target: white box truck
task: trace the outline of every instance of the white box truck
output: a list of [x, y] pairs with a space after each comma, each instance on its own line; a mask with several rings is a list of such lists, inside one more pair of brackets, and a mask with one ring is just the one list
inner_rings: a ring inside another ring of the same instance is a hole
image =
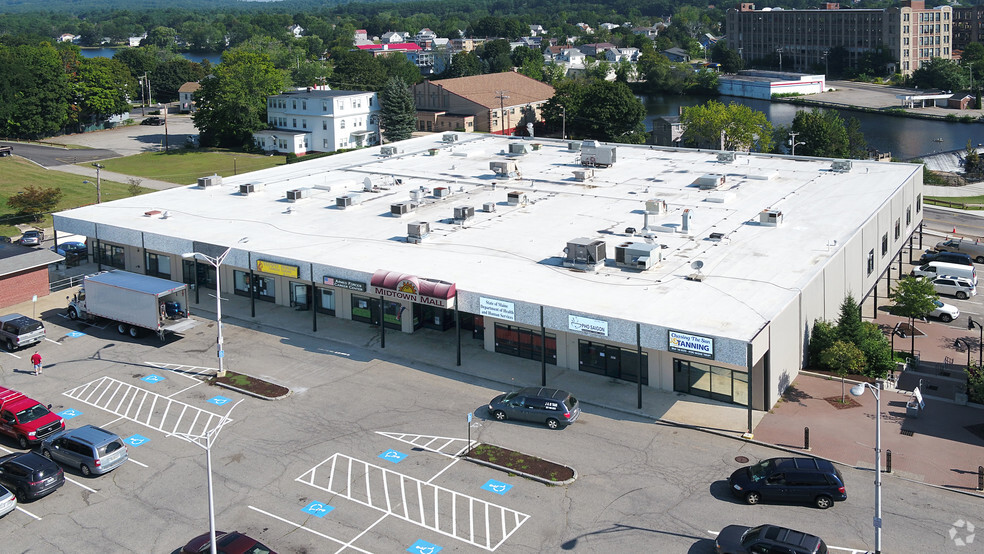
[[145, 329], [158, 334], [163, 341], [166, 332], [179, 332], [193, 327], [197, 323], [189, 317], [188, 304], [188, 286], [184, 284], [155, 277], [116, 270], [84, 276], [82, 289], [69, 301], [68, 317], [73, 320], [81, 319], [88, 320], [104, 319], [115, 323], [119, 333], [139, 337]]

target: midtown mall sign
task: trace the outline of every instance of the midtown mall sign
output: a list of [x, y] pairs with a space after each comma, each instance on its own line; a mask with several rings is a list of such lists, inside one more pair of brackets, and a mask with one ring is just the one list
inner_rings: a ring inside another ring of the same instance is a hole
[[454, 284], [440, 281], [435, 281], [419, 278], [415, 276], [383, 270], [377, 270], [371, 279], [372, 293], [387, 298], [402, 300], [444, 308], [452, 308], [454, 304], [456, 289]]

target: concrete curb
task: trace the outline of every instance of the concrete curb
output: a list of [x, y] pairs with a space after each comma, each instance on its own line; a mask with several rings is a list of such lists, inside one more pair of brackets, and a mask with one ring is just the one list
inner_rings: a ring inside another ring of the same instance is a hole
[[215, 385], [224, 388], [235, 391], [242, 394], [264, 400], [274, 401], [275, 400], [280, 400], [288, 397], [293, 393], [289, 388], [287, 393], [278, 397], [268, 397], [261, 395], [224, 383], [216, 382]]
[[519, 476], [542, 483], [549, 486], [565, 486], [574, 482], [577, 478], [577, 471], [573, 468], [549, 460], [541, 459], [569, 469], [573, 472], [574, 476], [568, 480], [562, 481], [553, 481], [546, 479], [508, 467], [498, 465], [487, 461], [474, 458], [467, 456], [463, 456], [463, 459], [479, 465], [481, 465]]

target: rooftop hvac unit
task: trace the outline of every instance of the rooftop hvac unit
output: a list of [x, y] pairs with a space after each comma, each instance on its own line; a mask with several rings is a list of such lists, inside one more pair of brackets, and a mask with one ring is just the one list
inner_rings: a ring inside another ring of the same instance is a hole
[[474, 207], [470, 206], [459, 206], [454, 208], [454, 221], [459, 224], [465, 221], [474, 217], [475, 211]]
[[852, 160], [834, 160], [831, 166], [831, 170], [837, 172], [850, 172], [852, 169]]
[[523, 155], [528, 153], [528, 148], [526, 144], [518, 142], [514, 142], [509, 144], [509, 154], [519, 155]]
[[694, 182], [701, 190], [714, 190], [725, 184], [725, 175], [721, 174], [707, 174], [696, 179]]
[[502, 161], [490, 161], [490, 168], [497, 176], [504, 177], [509, 177], [517, 175], [518, 171], [518, 166], [515, 161], [507, 160]]
[[568, 151], [575, 152], [580, 151], [582, 142], [578, 141], [569, 141], [568, 144]]
[[781, 211], [767, 209], [760, 212], [759, 225], [779, 227], [782, 223], [783, 216]]
[[603, 145], [596, 141], [584, 141], [581, 146], [581, 164], [586, 166], [601, 167], [607, 167], [613, 165], [616, 160], [616, 147], [611, 145]]
[[302, 199], [309, 198], [311, 193], [311, 189], [305, 188], [299, 189], [294, 189], [286, 191], [286, 199], [290, 202], [295, 202]]
[[528, 200], [526, 193], [519, 191], [513, 191], [507, 193], [507, 201], [508, 205], [512, 206], [523, 205], [527, 204]]
[[384, 157], [389, 157], [397, 154], [397, 146], [382, 146], [380, 149], [380, 155]]
[[408, 224], [407, 242], [412, 243], [419, 243], [430, 234], [429, 222], [414, 222]]
[[715, 242], [720, 242], [725, 236], [725, 234], [720, 232], [714, 232], [709, 234], [708, 239], [709, 240]]
[[433, 195], [437, 198], [444, 198], [450, 196], [452, 190], [448, 187], [435, 187], [433, 191]]
[[261, 191], [263, 189], [264, 185], [260, 183], [249, 183], [245, 184], [241, 184], [239, 187], [239, 191], [240, 195], [245, 196]]
[[423, 195], [422, 191], [419, 189], [411, 189], [409, 192], [410, 199], [415, 202], [419, 202]]
[[198, 178], [197, 183], [198, 187], [203, 188], [214, 186], [218, 186], [222, 184], [222, 177], [215, 174], [212, 176], [202, 177]]
[[586, 238], [579, 238], [568, 241], [565, 251], [565, 257], [563, 261], [563, 266], [573, 268], [587, 270], [594, 270], [598, 267], [604, 265], [606, 256], [605, 249], [605, 242], [601, 240], [593, 240]]
[[400, 202], [391, 204], [391, 215], [399, 217], [408, 214], [412, 212], [416, 209], [416, 205], [410, 202]]
[[493, 202], [487, 202], [483, 204], [483, 211], [487, 213], [490, 213], [495, 212], [495, 203]]
[[662, 199], [654, 198], [646, 201], [645, 208], [645, 212], [649, 214], [656, 215], [666, 214], [667, 208], [666, 201]]
[[640, 270], [646, 270], [661, 262], [662, 253], [660, 245], [656, 244], [628, 242], [616, 246], [615, 253], [615, 262], [618, 267]]
[[577, 169], [573, 171], [574, 177], [576, 181], [584, 182], [593, 179], [594, 175], [594, 168], [585, 168], [583, 169]]
[[730, 163], [734, 162], [736, 158], [736, 154], [732, 150], [727, 152], [719, 152], [717, 155], [717, 161], [724, 163]]
[[453, 143], [458, 141], [458, 134], [456, 133], [445, 133], [442, 138], [443, 143]]
[[344, 209], [346, 208], [355, 206], [361, 203], [361, 194], [347, 194], [336, 198], [336, 207]]

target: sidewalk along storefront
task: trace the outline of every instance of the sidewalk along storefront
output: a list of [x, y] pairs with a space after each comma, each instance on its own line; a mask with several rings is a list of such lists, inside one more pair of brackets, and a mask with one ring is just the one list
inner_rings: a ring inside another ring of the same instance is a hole
[[376, 325], [380, 323], [380, 312], [384, 326], [410, 334], [421, 327], [443, 331], [455, 328], [455, 310], [456, 286], [451, 283], [425, 279], [393, 271], [377, 270], [370, 280], [371, 296], [352, 294], [352, 319]]

